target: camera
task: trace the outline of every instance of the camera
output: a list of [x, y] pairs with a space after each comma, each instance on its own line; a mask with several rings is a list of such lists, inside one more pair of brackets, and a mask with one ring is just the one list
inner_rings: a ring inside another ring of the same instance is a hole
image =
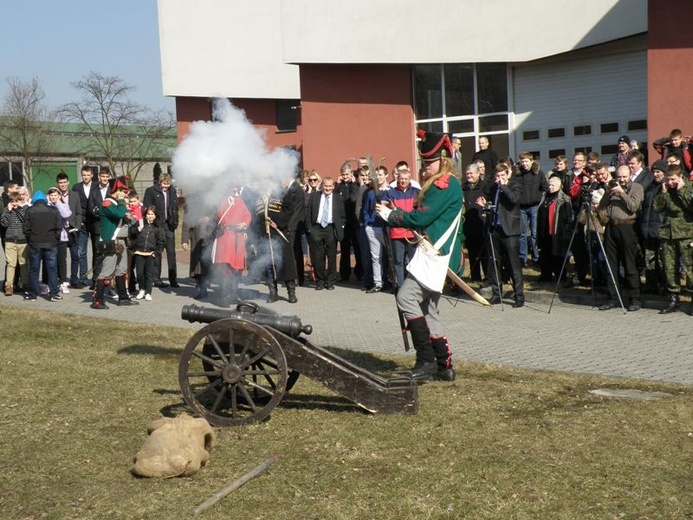
[[613, 179], [608, 182], [608, 186], [611, 190], [612, 189], [616, 187], [620, 185], [619, 184], [617, 180]]

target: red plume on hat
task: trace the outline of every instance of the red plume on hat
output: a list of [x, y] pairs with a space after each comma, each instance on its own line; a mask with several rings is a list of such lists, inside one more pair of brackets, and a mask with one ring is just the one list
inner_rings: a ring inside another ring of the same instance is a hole
[[444, 157], [451, 157], [453, 152], [452, 144], [448, 135], [440, 133], [426, 132], [422, 129], [417, 130], [417, 136], [420, 140], [420, 148], [419, 153], [422, 160], [428, 162], [436, 161]]
[[125, 191], [129, 190], [128, 182], [129, 178], [126, 174], [125, 176], [120, 176], [110, 180], [110, 184], [111, 192], [114, 192], [120, 190], [125, 190]]

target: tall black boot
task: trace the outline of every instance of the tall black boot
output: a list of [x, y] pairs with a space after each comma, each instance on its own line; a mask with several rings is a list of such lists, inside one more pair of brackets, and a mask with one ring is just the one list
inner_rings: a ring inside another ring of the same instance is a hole
[[442, 336], [440, 337], [431, 337], [431, 342], [437, 363], [437, 371], [434, 377], [434, 379], [446, 381], [454, 381], [456, 376], [452, 362], [452, 354], [447, 337]]
[[268, 286], [269, 290], [268, 303], [272, 303], [277, 301], [278, 297], [277, 284], [275, 280], [268, 280]]
[[678, 293], [669, 293], [669, 300], [670, 302], [668, 306], [660, 311], [660, 314], [666, 314], [678, 311], [680, 310], [680, 297]]
[[174, 269], [169, 269], [168, 271], [168, 275], [169, 283], [172, 288], [176, 288], [180, 287], [180, 286], [177, 281], [177, 271]]
[[286, 283], [288, 294], [288, 299], [289, 303], [297, 303], [298, 301], [296, 294], [296, 282], [293, 280], [288, 280]]
[[108, 309], [108, 307], [104, 301], [105, 281], [102, 279], [97, 279], [95, 283], [95, 287], [93, 293], [93, 301], [90, 307], [97, 310]]
[[413, 345], [416, 351], [416, 361], [415, 365], [411, 371], [412, 377], [415, 381], [430, 381], [437, 372], [437, 363], [433, 348], [430, 339], [430, 332], [425, 317], [421, 316], [407, 320], [408, 328], [411, 334]]
[[115, 276], [116, 289], [118, 294], [118, 306], [127, 306], [138, 305], [139, 302], [132, 300], [130, 296], [127, 291], [126, 284], [125, 275]]

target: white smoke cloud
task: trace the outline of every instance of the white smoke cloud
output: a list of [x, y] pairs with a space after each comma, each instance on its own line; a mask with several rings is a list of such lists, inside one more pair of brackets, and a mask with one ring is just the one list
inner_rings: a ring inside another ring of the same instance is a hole
[[195, 194], [196, 202], [202, 194], [201, 204], [207, 211], [216, 209], [224, 198], [230, 194], [232, 187], [251, 187], [261, 193], [281, 187], [282, 182], [295, 176], [299, 163], [298, 152], [284, 148], [269, 150], [263, 138], [263, 134], [253, 127], [241, 110], [231, 104], [228, 99], [219, 98], [213, 101], [214, 121], [196, 121], [191, 124], [189, 133], [175, 150], [172, 159], [172, 171], [177, 186], [187, 193]]
[[[191, 124], [189, 133], [174, 151], [172, 159], [172, 171], [176, 187], [181, 189], [186, 197], [186, 220], [191, 225], [202, 220], [212, 219], [227, 198], [232, 194], [233, 188], [245, 187], [258, 197], [265, 193], [280, 193], [284, 185], [297, 174], [299, 163], [299, 153], [285, 148], [268, 149], [263, 134], [253, 127], [241, 110], [231, 104], [227, 99], [220, 98], [213, 101], [214, 121], [196, 121]], [[279, 269], [283, 259], [269, 245], [261, 229], [248, 229], [251, 238], [255, 232], [255, 239], [251, 241], [257, 256], [250, 268], [249, 278], [261, 279], [271, 262]], [[212, 283], [221, 284], [224, 278], [218, 271], [212, 274]], [[248, 208], [252, 214], [255, 210], [253, 202], [249, 201]]]

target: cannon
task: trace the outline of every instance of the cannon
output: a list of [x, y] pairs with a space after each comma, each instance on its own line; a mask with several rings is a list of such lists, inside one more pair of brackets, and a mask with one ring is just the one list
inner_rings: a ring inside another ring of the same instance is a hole
[[418, 388], [408, 372], [394, 372], [387, 378], [376, 375], [327, 350], [311, 344], [304, 336], [312, 334], [312, 326], [303, 324], [298, 317], [281, 315], [250, 302], [242, 302], [232, 310], [185, 305], [180, 313], [183, 320], [207, 324], [190, 337], [179, 360], [179, 382], [185, 402], [194, 412], [215, 426], [231, 426], [253, 423], [265, 420], [302, 374], [320, 383], [372, 413], [399, 413], [412, 414], [418, 412]]

